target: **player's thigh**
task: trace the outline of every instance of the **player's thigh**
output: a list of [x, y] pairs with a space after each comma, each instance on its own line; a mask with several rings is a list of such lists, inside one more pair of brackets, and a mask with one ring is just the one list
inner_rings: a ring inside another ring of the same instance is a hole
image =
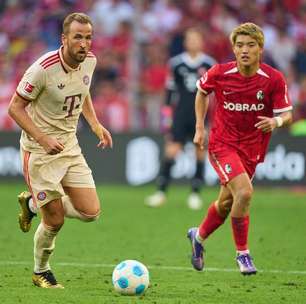
[[64, 219], [65, 213], [60, 199], [56, 199], [47, 203], [40, 208], [40, 211], [43, 223], [51, 229], [54, 230], [59, 230], [64, 223]]
[[68, 187], [64, 187], [64, 189], [66, 193], [69, 197], [75, 209], [84, 214], [90, 215], [94, 215], [99, 213], [100, 211], [100, 202], [95, 188], [82, 188]]
[[189, 139], [189, 132], [187, 127], [186, 129], [186, 115], [183, 115], [180, 113], [175, 116], [171, 130], [171, 141], [174, 142], [179, 143], [183, 146]]
[[63, 177], [66, 173], [67, 169], [62, 162], [61, 157], [57, 157], [41, 153], [32, 153], [25, 151], [21, 149], [21, 154], [23, 161], [23, 170], [25, 179], [32, 196], [33, 201], [36, 206], [40, 208], [41, 207], [53, 200], [58, 199], [64, 194], [64, 192], [60, 182]]
[[95, 184], [93, 179], [92, 172], [87, 163], [83, 155], [81, 153], [68, 160], [71, 163], [67, 172], [62, 181], [62, 185], [66, 193], [69, 197], [74, 207], [79, 211], [86, 214], [91, 215], [99, 213], [100, 209], [100, 204], [98, 196], [96, 192]]
[[230, 190], [234, 198], [238, 198], [246, 201], [250, 200], [253, 192], [253, 188], [249, 175], [245, 172], [240, 174], [235, 177], [229, 182], [228, 182], [227, 186]]
[[95, 184], [93, 179], [92, 172], [87, 163], [82, 153], [77, 151], [76, 152], [77, 154], [70, 157], [67, 155], [65, 159], [66, 165], [67, 163], [68, 168], [65, 175], [61, 181], [61, 183], [63, 187], [83, 188], [95, 188]]
[[240, 157], [236, 151], [226, 147], [222, 147], [209, 152], [209, 160], [219, 177], [221, 184], [225, 186], [232, 180], [237, 176], [241, 174], [246, 172], [244, 165]]

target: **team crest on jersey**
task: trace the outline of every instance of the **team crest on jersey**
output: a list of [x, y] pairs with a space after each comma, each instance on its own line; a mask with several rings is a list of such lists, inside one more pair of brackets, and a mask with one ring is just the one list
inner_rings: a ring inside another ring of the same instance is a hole
[[264, 94], [262, 90], [259, 90], [256, 95], [257, 99], [257, 100], [262, 101], [264, 98]]
[[27, 81], [24, 87], [24, 90], [28, 93], [32, 93], [32, 92], [35, 87], [36, 86], [34, 86], [28, 82]]
[[46, 196], [46, 192], [42, 191], [37, 194], [37, 199], [41, 201], [45, 200], [47, 195]]
[[229, 164], [225, 164], [225, 170], [227, 174], [228, 172], [228, 174], [232, 172], [232, 169], [230, 165]]
[[90, 80], [88, 75], [85, 75], [83, 78], [83, 82], [86, 86], [87, 85], [89, 84], [89, 80]]

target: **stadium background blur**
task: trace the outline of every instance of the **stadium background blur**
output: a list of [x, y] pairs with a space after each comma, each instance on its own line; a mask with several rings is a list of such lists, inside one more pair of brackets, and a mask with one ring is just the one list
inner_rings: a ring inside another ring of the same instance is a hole
[[[7, 113], [7, 106], [16, 87], [26, 68], [42, 54], [59, 47], [62, 21], [65, 15], [74, 11], [83, 11], [90, 15], [94, 23], [94, 35], [93, 50], [98, 60], [95, 74], [91, 89], [94, 105], [100, 120], [114, 133], [130, 131], [146, 130], [158, 132], [161, 128], [160, 108], [163, 102], [164, 88], [168, 59], [182, 51], [182, 40], [184, 30], [192, 25], [198, 27], [202, 30], [205, 41], [204, 51], [216, 58], [220, 63], [233, 59], [228, 36], [232, 29], [241, 22], [251, 21], [261, 25], [266, 36], [264, 61], [281, 70], [286, 77], [289, 87], [289, 93], [294, 106], [294, 121], [306, 120], [306, 0], [254, 0], [250, 1], [234, 0], [220, 1], [198, 0], [62, 0], [0, 0], [0, 130], [18, 130], [18, 126], [11, 120]], [[85, 123], [79, 126], [85, 128]]]

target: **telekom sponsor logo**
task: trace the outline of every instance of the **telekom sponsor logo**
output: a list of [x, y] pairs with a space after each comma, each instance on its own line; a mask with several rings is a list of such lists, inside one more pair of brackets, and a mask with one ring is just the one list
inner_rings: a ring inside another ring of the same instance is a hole
[[230, 111], [260, 111], [264, 109], [265, 105], [262, 103], [254, 104], [240, 103], [236, 103], [228, 102], [224, 101], [223, 108]]

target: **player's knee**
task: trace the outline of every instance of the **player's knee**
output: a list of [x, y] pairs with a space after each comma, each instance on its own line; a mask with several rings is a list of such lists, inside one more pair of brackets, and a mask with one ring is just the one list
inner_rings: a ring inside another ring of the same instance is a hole
[[85, 222], [92, 222], [98, 220], [100, 216], [101, 212], [100, 208], [97, 208], [97, 209], [84, 213], [86, 212], [83, 212], [79, 211], [80, 215], [81, 213], [82, 219]]
[[171, 159], [175, 158], [182, 149], [181, 145], [177, 143], [170, 143], [166, 146], [165, 153], [166, 157]]
[[254, 190], [250, 187], [246, 188], [243, 188], [239, 190], [236, 194], [236, 198], [241, 204], [245, 205], [249, 205], [250, 202], [252, 197], [253, 191]]

